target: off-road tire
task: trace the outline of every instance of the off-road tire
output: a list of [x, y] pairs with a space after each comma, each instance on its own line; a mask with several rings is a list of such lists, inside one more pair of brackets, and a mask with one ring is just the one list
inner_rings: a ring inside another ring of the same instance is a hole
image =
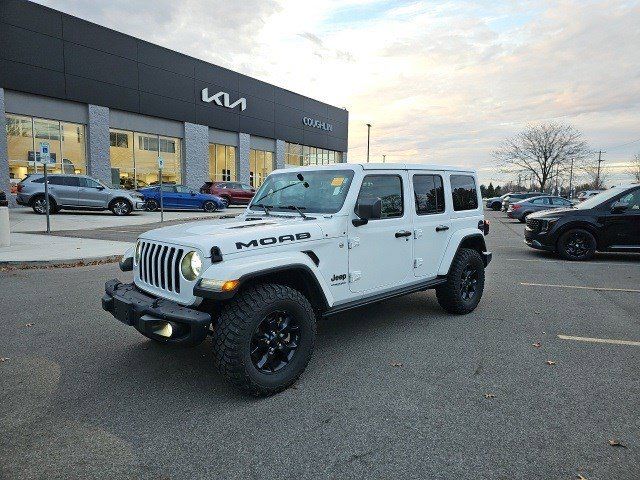
[[204, 202], [202, 207], [205, 212], [210, 213], [216, 212], [218, 209], [218, 207], [216, 203], [210, 200]]
[[[482, 296], [484, 287], [485, 277], [485, 268], [483, 260], [479, 252], [473, 249], [460, 248], [453, 260], [448, 273], [446, 282], [436, 288], [436, 294], [438, 302], [443, 309], [449, 313], [456, 314], [467, 314], [474, 310], [477, 306]], [[477, 273], [476, 291], [472, 298], [467, 299], [463, 298], [463, 274], [468, 267], [474, 269]]]
[[[597, 245], [596, 239], [591, 233], [584, 229], [578, 228], [574, 228], [562, 234], [558, 240], [556, 249], [558, 253], [563, 259], [573, 261], [584, 261], [589, 260], [594, 257], [596, 251]], [[580, 240], [585, 242], [585, 249], [583, 253], [576, 254], [571, 252], [570, 244], [577, 236]]]
[[145, 202], [145, 210], [150, 212], [157, 211], [159, 208], [159, 204], [156, 200], [152, 199], [150, 199]]
[[[46, 203], [40, 209], [40, 202], [45, 202], [46, 198], [44, 194], [41, 194], [36, 196], [32, 199], [30, 203], [34, 213], [41, 215], [46, 215]], [[59, 209], [54, 199], [49, 194], [49, 213], [52, 214], [58, 213]]]
[[[240, 292], [224, 306], [216, 323], [213, 328], [213, 341], [214, 363], [220, 373], [235, 386], [251, 394], [258, 396], [268, 396], [283, 391], [294, 383], [304, 371], [310, 360], [315, 345], [316, 323], [314, 311], [310, 303], [302, 293], [290, 287], [278, 284], [265, 284], [252, 285]], [[298, 347], [289, 364], [274, 373], [266, 374], [259, 371], [251, 360], [250, 347], [253, 334], [264, 318], [273, 311], [288, 310], [295, 316], [300, 328], [301, 334]]]

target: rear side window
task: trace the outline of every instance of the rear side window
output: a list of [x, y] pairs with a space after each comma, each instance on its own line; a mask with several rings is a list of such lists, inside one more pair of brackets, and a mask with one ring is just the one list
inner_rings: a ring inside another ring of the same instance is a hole
[[44, 182], [44, 177], [42, 177], [34, 179], [31, 183], [39, 183], [43, 184]]
[[401, 217], [403, 213], [402, 182], [400, 177], [396, 175], [367, 175], [364, 179], [358, 197], [358, 201], [364, 198], [373, 198], [380, 197], [382, 206], [382, 219], [388, 218]]
[[55, 185], [75, 187], [79, 187], [79, 181], [78, 177], [65, 177], [53, 176], [48, 180], [50, 185]]
[[80, 186], [86, 188], [99, 188], [103, 186], [98, 182], [90, 178], [82, 177], [78, 180], [80, 181]]
[[439, 175], [413, 175], [413, 183], [415, 199], [416, 213], [422, 215], [441, 213], [445, 211], [444, 191], [442, 177]]
[[478, 208], [478, 203], [476, 187], [474, 177], [467, 175], [451, 175], [450, 179], [451, 185], [453, 204], [455, 211], [473, 210]]
[[532, 204], [539, 205], [549, 205], [550, 203], [550, 199], [545, 197], [546, 198], [535, 198], [532, 200], [531, 201]]

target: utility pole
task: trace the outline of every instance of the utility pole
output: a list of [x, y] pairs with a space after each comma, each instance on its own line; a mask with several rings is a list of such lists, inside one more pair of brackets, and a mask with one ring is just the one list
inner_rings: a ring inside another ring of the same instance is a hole
[[383, 163], [386, 163], [386, 155], [384, 154], [382, 155], [383, 159]]
[[600, 189], [600, 181], [601, 163], [605, 160], [602, 160], [602, 154], [607, 152], [605, 152], [601, 150], [598, 152], [598, 162], [597, 173], [595, 189]]
[[370, 147], [370, 130], [372, 125], [368, 123], [365, 125], [368, 127], [367, 136], [367, 163], [369, 163]]
[[573, 196], [572, 191], [572, 182], [573, 172], [574, 162], [574, 158], [571, 158], [570, 173], [569, 182], [568, 193], [568, 197], [570, 200]]

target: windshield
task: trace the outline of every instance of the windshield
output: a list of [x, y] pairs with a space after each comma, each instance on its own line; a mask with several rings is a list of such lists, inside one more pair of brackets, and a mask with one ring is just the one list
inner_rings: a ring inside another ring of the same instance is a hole
[[[271, 174], [255, 194], [249, 208], [253, 210], [262, 210], [266, 207], [271, 211], [289, 211], [293, 205], [306, 213], [314, 212], [332, 214], [337, 212], [342, 208], [354, 174], [352, 170], [318, 170], [316, 171], [300, 172], [296, 171]], [[298, 177], [301, 172], [305, 180], [301, 182]]]
[[586, 209], [590, 209], [596, 207], [626, 190], [624, 187], [618, 187], [609, 189], [591, 197], [575, 206], [576, 208], [581, 210]]

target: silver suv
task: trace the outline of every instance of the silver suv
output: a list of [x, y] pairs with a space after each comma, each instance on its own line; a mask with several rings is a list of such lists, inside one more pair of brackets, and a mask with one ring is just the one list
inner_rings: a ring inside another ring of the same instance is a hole
[[[143, 196], [137, 193], [109, 187], [98, 181], [88, 176], [51, 174], [48, 178], [50, 209], [51, 213], [56, 213], [62, 209], [77, 210], [110, 210], [116, 215], [121, 216], [130, 214], [134, 210], [142, 210], [144, 206]], [[40, 174], [32, 174], [20, 182], [17, 189], [17, 204], [32, 207], [36, 214], [46, 214], [46, 206], [44, 176]]]

